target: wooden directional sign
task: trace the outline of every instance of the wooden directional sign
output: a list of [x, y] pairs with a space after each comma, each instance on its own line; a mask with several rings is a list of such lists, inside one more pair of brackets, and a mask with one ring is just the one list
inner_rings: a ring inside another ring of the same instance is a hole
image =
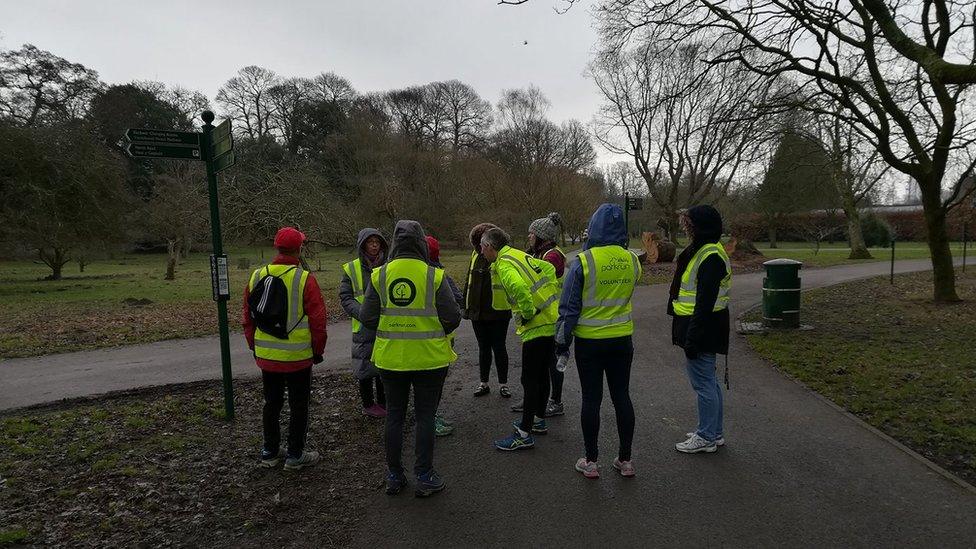
[[125, 150], [132, 156], [139, 158], [165, 158], [182, 159], [201, 160], [201, 152], [199, 147], [172, 145], [164, 145], [152, 143], [138, 142], [130, 142]]
[[146, 158], [165, 158], [202, 160], [200, 148], [200, 134], [195, 132], [188, 132], [178, 131], [134, 128], [126, 131], [125, 137], [129, 142], [125, 150], [133, 157]]
[[219, 172], [234, 165], [236, 160], [234, 151], [232, 150], [226, 154], [214, 160], [213, 164], [214, 166], [214, 173]]

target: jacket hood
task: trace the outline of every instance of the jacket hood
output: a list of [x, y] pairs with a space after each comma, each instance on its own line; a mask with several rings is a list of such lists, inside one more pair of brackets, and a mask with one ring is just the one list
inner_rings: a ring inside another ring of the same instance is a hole
[[363, 263], [369, 265], [365, 254], [364, 247], [366, 240], [373, 236], [375, 236], [379, 238], [381, 242], [381, 252], [385, 258], [389, 253], [389, 244], [378, 229], [372, 228], [364, 228], [358, 233], [357, 242], [357, 252], [359, 257]]
[[420, 223], [410, 220], [401, 220], [396, 223], [393, 235], [393, 245], [390, 255], [390, 260], [405, 258], [410, 258], [422, 260], [426, 263], [429, 262], [429, 256], [427, 243], [425, 233]]
[[716, 243], [720, 241], [723, 230], [721, 215], [715, 208], [709, 205], [699, 205], [688, 209], [687, 214], [693, 227], [694, 237], [693, 239], [695, 244], [699, 245], [707, 243]]
[[492, 228], [496, 228], [496, 225], [489, 223], [481, 223], [474, 226], [471, 231], [469, 236], [474, 250], [475, 251], [480, 253], [480, 245], [481, 239], [485, 232]]
[[596, 247], [616, 244], [625, 248], [629, 248], [629, 240], [626, 233], [623, 209], [618, 204], [604, 203], [598, 207], [590, 219], [588, 227], [588, 239], [583, 245], [584, 250]]

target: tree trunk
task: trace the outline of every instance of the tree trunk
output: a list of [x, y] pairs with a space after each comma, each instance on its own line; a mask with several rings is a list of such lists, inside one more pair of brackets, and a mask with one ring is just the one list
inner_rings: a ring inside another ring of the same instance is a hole
[[952, 302], [959, 301], [955, 286], [955, 279], [946, 221], [946, 213], [942, 206], [940, 187], [935, 184], [924, 184], [920, 182], [919, 186], [921, 190], [923, 209], [927, 232], [927, 240], [930, 251], [934, 278], [933, 297], [936, 302]]
[[851, 251], [848, 259], [873, 259], [865, 244], [860, 224], [860, 213], [855, 202], [853, 194], [848, 188], [843, 191], [843, 210], [847, 220], [848, 230], [848, 239]]
[[67, 253], [69, 250], [55, 247], [49, 256], [42, 247], [38, 249], [38, 255], [42, 262], [50, 268], [53, 272], [45, 279], [56, 281], [62, 279], [63, 266], [68, 263], [69, 259]]
[[770, 248], [773, 249], [777, 248], [777, 229], [775, 225], [771, 224], [768, 229], [769, 245]]
[[164, 279], [167, 280], [175, 280], [175, 271], [180, 252], [178, 246], [179, 242], [174, 240], [167, 240], [167, 248], [168, 256], [166, 272]]
[[84, 273], [85, 268], [87, 264], [87, 261], [83, 259], [79, 259], [78, 261], [79, 271], [80, 273]]

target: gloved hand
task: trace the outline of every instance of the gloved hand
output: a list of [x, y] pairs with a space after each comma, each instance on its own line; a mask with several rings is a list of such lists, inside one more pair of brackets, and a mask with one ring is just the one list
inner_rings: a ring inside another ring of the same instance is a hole
[[687, 343], [684, 349], [685, 355], [687, 359], [692, 360], [696, 360], [699, 356], [699, 351], [693, 346]]
[[323, 355], [314, 355], [312, 360], [313, 364], [317, 364], [322, 363], [324, 359]]
[[557, 344], [555, 350], [555, 354], [558, 356], [564, 355], [568, 355], [570, 351], [569, 345], [563, 344]]

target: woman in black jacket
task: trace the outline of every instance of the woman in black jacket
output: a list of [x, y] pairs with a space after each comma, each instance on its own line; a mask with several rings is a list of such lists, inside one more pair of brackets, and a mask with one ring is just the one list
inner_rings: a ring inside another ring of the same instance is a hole
[[474, 392], [474, 397], [490, 394], [489, 378], [493, 354], [500, 388], [499, 393], [502, 398], [511, 398], [511, 392], [507, 384], [509, 367], [509, 358], [506, 346], [506, 340], [512, 314], [510, 310], [497, 310], [492, 307], [492, 281], [490, 271], [490, 263], [481, 253], [480, 243], [483, 233], [496, 226], [489, 223], [482, 223], [475, 226], [470, 233], [470, 240], [473, 247], [472, 258], [462, 293], [464, 318], [471, 319], [479, 350], [480, 383]]
[[[731, 270], [728, 258], [721, 247], [722, 221], [720, 214], [712, 206], [700, 205], [689, 209], [680, 219], [685, 231], [693, 241], [678, 257], [674, 279], [671, 284], [668, 314], [673, 317], [672, 330], [672, 343], [683, 348], [686, 356], [688, 376], [697, 395], [699, 423], [696, 430], [687, 434], [688, 440], [676, 444], [676, 449], [684, 453], [713, 452], [725, 443], [723, 433], [723, 394], [716, 375], [716, 354], [728, 354], [729, 328], [728, 293], [731, 283]], [[681, 291], [682, 278], [686, 270], [690, 271], [688, 285], [695, 289], [684, 291], [689, 300], [693, 294], [693, 310], [688, 302], [677, 312], [675, 306]]]

